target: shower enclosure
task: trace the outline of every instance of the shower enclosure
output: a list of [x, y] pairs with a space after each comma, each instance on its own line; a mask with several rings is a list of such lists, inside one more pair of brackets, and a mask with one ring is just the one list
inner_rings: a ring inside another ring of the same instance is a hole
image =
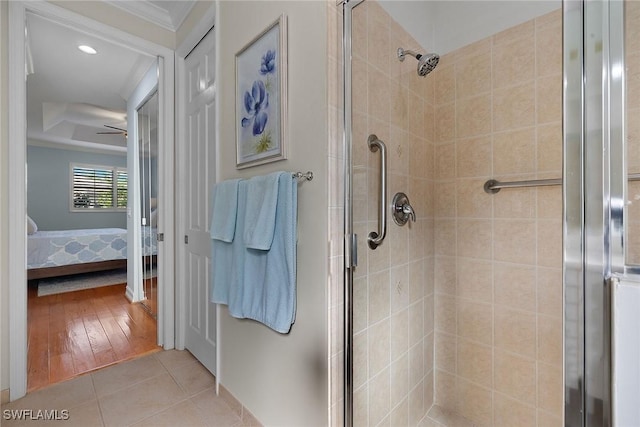
[[[627, 338], [616, 333], [615, 288], [634, 294], [640, 246], [635, 174], [640, 172], [639, 131], [629, 114], [640, 109], [636, 94], [640, 71], [639, 23], [640, 7], [631, 2], [600, 1], [530, 2], [388, 2], [349, 0], [342, 3], [343, 33], [345, 164], [345, 281], [344, 414], [347, 425], [414, 425], [430, 419], [445, 425], [609, 426], [615, 417], [623, 421], [625, 408], [611, 398], [612, 376], [628, 368], [611, 349], [612, 335], [622, 349]], [[396, 208], [389, 203], [399, 192], [407, 198]], [[410, 218], [401, 225], [392, 220], [394, 212]]]

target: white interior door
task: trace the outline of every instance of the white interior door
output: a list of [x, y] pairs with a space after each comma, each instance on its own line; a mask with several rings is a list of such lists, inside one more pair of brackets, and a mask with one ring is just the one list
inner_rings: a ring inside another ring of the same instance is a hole
[[183, 179], [181, 188], [184, 226], [182, 278], [186, 288], [185, 296], [186, 316], [185, 347], [208, 369], [216, 375], [216, 307], [210, 300], [211, 244], [210, 232], [211, 204], [211, 190], [215, 181], [215, 164], [216, 160], [215, 141], [215, 53], [214, 32], [212, 29], [185, 59], [185, 64], [183, 100], [185, 108], [185, 135], [182, 160]]

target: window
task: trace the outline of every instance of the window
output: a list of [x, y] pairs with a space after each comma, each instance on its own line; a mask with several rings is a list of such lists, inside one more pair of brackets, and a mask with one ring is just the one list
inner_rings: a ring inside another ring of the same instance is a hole
[[117, 167], [75, 164], [71, 164], [71, 199], [70, 203], [72, 211], [103, 210], [125, 210], [127, 205], [127, 169]]

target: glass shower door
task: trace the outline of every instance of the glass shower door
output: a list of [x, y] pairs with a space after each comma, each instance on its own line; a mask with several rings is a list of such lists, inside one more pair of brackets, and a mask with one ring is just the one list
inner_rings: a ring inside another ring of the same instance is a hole
[[[350, 382], [353, 394], [353, 424], [357, 426], [376, 425], [386, 419], [393, 425], [417, 425], [431, 406], [433, 399], [433, 303], [433, 225], [433, 210], [427, 200], [433, 184], [433, 88], [433, 74], [423, 77], [415, 71], [419, 61], [409, 55], [404, 62], [398, 58], [398, 47], [422, 53], [424, 49], [406, 31], [398, 25], [377, 1], [349, 1], [345, 6], [345, 31], [350, 30], [348, 71], [345, 77], [345, 85], [351, 96], [346, 96], [348, 116], [345, 127], [350, 138], [350, 189], [345, 191], [350, 194], [351, 234], [357, 242], [357, 265], [351, 267], [353, 309], [351, 331], [344, 332], [352, 342], [352, 366]], [[396, 193], [404, 193], [411, 202], [411, 209], [407, 206], [407, 218], [416, 218], [400, 225], [394, 221], [390, 204]], [[373, 233], [381, 235], [386, 226], [386, 237], [374, 250], [368, 238]], [[376, 144], [379, 139], [386, 147], [386, 171], [381, 170], [382, 152]], [[346, 408], [348, 420], [351, 408]], [[369, 149], [371, 140], [375, 149]]]
[[153, 317], [157, 319], [157, 302], [158, 298], [157, 281], [157, 255], [158, 235], [157, 230], [158, 216], [158, 173], [158, 94], [156, 91], [138, 110], [138, 129], [140, 156], [140, 176], [142, 221], [141, 225], [142, 247], [143, 258], [142, 263], [143, 297], [141, 303]]
[[640, 111], [638, 92], [640, 79], [640, 46], [638, 35], [640, 24], [640, 9], [635, 1], [566, 1], [565, 6], [565, 159], [565, 426], [584, 426], [639, 425], [640, 419], [637, 397], [640, 393], [640, 372], [637, 361], [640, 357], [638, 329], [640, 297], [640, 211], [637, 206], [640, 199], [638, 182], [640, 169], [640, 137], [637, 116]]
[[[411, 5], [411, 15], [424, 22], [441, 20], [440, 30], [460, 25], [460, 16], [473, 17], [472, 2], [380, 2], [369, 0], [345, 4], [345, 100], [348, 168], [345, 209], [353, 222], [346, 232], [347, 250], [356, 235], [358, 265], [346, 264], [353, 277], [345, 305], [353, 301], [352, 331], [345, 329], [346, 340], [352, 339], [352, 378], [345, 374], [353, 392], [353, 425], [416, 425], [428, 417], [443, 425], [562, 425], [563, 382], [562, 324], [562, 187], [505, 189], [488, 195], [482, 188], [490, 180], [509, 182], [559, 179], [562, 171], [562, 9], [539, 10], [508, 28], [489, 26], [487, 34], [471, 37], [457, 48], [423, 38], [423, 46], [411, 36], [409, 22], [400, 23], [400, 4]], [[367, 143], [373, 134], [386, 144], [388, 160], [388, 202], [399, 192], [407, 194], [417, 220], [401, 226], [391, 220], [392, 207], [387, 206], [386, 239], [374, 250], [368, 244], [367, 237], [378, 230], [381, 173], [379, 151], [370, 151]], [[432, 58], [431, 43], [441, 58], [432, 73], [424, 75], [423, 58]], [[509, 7], [520, 8], [521, 2], [492, 2], [496, 15]], [[400, 58], [409, 50], [416, 52], [416, 57]], [[450, 36], [442, 30], [441, 41]]]

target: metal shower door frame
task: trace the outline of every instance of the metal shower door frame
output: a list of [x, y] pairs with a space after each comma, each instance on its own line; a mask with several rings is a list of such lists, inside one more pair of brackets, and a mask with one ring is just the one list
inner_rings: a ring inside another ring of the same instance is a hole
[[612, 426], [614, 422], [612, 412], [612, 388], [611, 301], [613, 280], [623, 277], [638, 276], [640, 269], [625, 264], [624, 231], [624, 214], [627, 174], [625, 159], [624, 98], [624, 2], [616, 0], [565, 0], [563, 14], [563, 55], [564, 77], [563, 118], [564, 187], [563, 192], [564, 218], [563, 237], [564, 348], [565, 386], [564, 424], [569, 427], [586, 426]]
[[344, 197], [344, 243], [343, 247], [344, 259], [344, 374], [343, 386], [344, 406], [344, 426], [349, 427], [353, 426], [353, 287], [353, 279], [354, 269], [357, 264], [357, 256], [356, 237], [353, 224], [352, 145], [352, 65], [351, 61], [352, 55], [352, 10], [365, 0], [338, 0], [338, 4], [342, 3], [343, 11], [343, 37], [342, 41], [343, 53], [343, 98], [344, 102], [343, 117]]

